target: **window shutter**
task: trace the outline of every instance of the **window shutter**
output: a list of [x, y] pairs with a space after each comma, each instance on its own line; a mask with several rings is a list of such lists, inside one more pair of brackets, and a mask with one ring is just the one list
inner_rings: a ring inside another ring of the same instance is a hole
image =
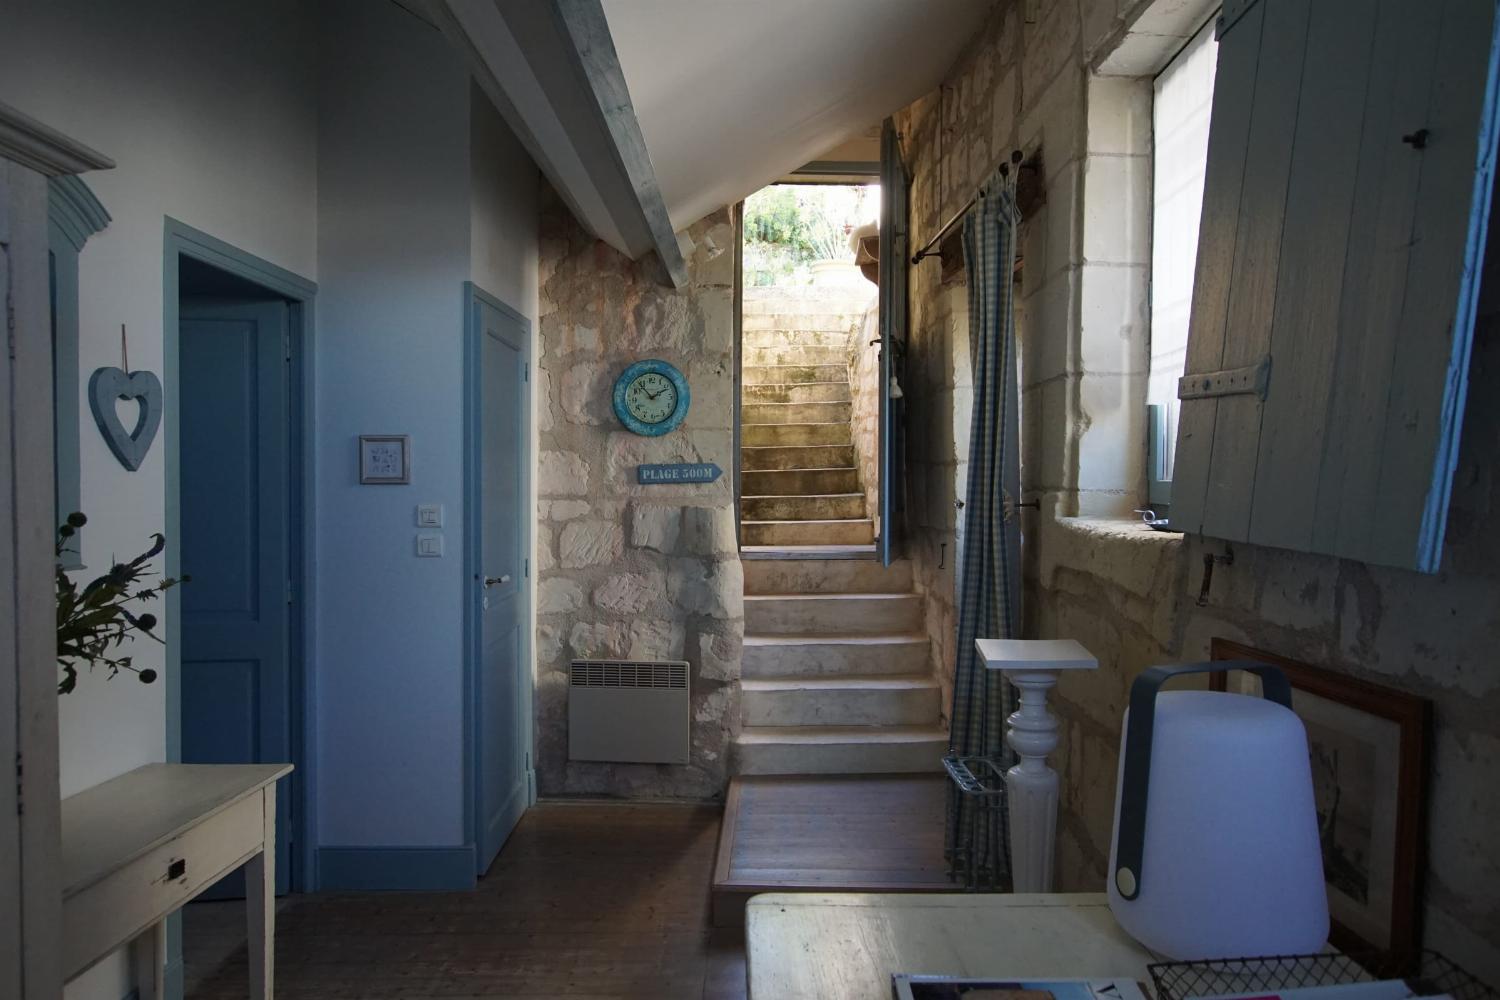
[[1494, 0], [1434, 0], [1417, 12], [1402, 0], [1282, 0], [1257, 0], [1222, 22], [1186, 372], [1179, 386], [1181, 408], [1171, 516], [1173, 526], [1192, 533], [1433, 572], [1437, 569], [1461, 422], [1495, 155], [1496, 23]]

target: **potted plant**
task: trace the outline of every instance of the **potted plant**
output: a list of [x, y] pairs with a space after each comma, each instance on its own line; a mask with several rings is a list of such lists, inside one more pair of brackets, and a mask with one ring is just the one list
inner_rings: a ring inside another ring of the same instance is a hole
[[[165, 537], [158, 533], [152, 535], [152, 547], [128, 562], [114, 563], [109, 571], [79, 588], [60, 564], [55, 571], [57, 610], [57, 657], [61, 672], [58, 689], [60, 695], [75, 690], [79, 665], [107, 667], [111, 678], [123, 670], [134, 673], [143, 684], [156, 680], [156, 670], [134, 667], [132, 656], [119, 654], [121, 645], [141, 634], [161, 643], [154, 633], [158, 618], [149, 612], [135, 613], [126, 606], [134, 602], [146, 603], [189, 577], [159, 579], [155, 584], [139, 585], [142, 578], [152, 571], [147, 563], [164, 550]], [[61, 558], [78, 530], [88, 522], [82, 513], [73, 512], [57, 530], [56, 553]]]

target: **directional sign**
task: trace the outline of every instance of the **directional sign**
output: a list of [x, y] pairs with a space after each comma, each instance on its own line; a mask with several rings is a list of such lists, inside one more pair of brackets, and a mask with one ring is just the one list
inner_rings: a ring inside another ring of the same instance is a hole
[[723, 470], [714, 463], [700, 463], [641, 464], [637, 466], [638, 483], [654, 485], [661, 484], [709, 483], [716, 481], [722, 474]]

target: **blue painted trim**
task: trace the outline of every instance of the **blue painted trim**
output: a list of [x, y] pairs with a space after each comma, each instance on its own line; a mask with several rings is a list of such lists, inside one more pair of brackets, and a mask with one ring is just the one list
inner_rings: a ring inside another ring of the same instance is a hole
[[[315, 424], [314, 309], [317, 284], [172, 218], [165, 217], [163, 247], [163, 356], [166, 531], [168, 543], [165, 573], [180, 576], [180, 434], [175, 405], [179, 375], [179, 258], [188, 256], [252, 282], [288, 300], [293, 353], [292, 390], [293, 476], [300, 480], [300, 510], [293, 511], [294, 564], [300, 565], [300, 578], [296, 581], [291, 646], [290, 685], [293, 773], [290, 778], [293, 809], [292, 837], [294, 845], [291, 889], [304, 892], [316, 887], [316, 828], [313, 805], [315, 782], [314, 687], [311, 669], [316, 639], [312, 555], [315, 549], [316, 480], [312, 449], [303, 446]], [[181, 673], [180, 590], [175, 588], [166, 592], [166, 758], [172, 762], [181, 760]], [[178, 966], [178, 989], [168, 997], [181, 997], [181, 917], [168, 922], [168, 967]]]
[[529, 668], [522, 671], [522, 714], [527, 729], [522, 735], [526, 753], [528, 807], [535, 802], [533, 625], [532, 613], [536, 583], [531, 564], [534, 530], [531, 482], [535, 460], [532, 423], [533, 397], [529, 373], [533, 350], [531, 320], [470, 281], [463, 283], [465, 325], [464, 338], [464, 580], [470, 597], [464, 602], [463, 717], [464, 825], [473, 845], [473, 865], [477, 876], [483, 819], [480, 799], [477, 727], [478, 670], [482, 640], [480, 628], [482, 588], [475, 585], [481, 577], [482, 534], [480, 456], [482, 443], [481, 412], [481, 350], [483, 330], [479, 307], [482, 303], [513, 319], [523, 330], [525, 345], [523, 360], [528, 370], [523, 415], [524, 468], [522, 487], [523, 507], [521, 545], [527, 567], [523, 597], [521, 662]]
[[[635, 363], [626, 368], [616, 380], [613, 390], [613, 405], [617, 417], [628, 430], [643, 436], [662, 436], [674, 430], [685, 420], [691, 402], [691, 395], [687, 380], [677, 368], [669, 363], [658, 359], [647, 359]], [[626, 390], [631, 382], [643, 375], [652, 373], [662, 375], [672, 382], [678, 399], [678, 404], [674, 412], [661, 422], [650, 424], [640, 421], [629, 410], [625, 400]]]
[[81, 178], [71, 174], [48, 178], [48, 218], [68, 241], [75, 253], [81, 251], [89, 237], [105, 228], [112, 219], [102, 203]]
[[321, 889], [325, 891], [435, 891], [472, 889], [476, 884], [476, 850], [473, 843], [449, 847], [320, 847], [317, 853]]

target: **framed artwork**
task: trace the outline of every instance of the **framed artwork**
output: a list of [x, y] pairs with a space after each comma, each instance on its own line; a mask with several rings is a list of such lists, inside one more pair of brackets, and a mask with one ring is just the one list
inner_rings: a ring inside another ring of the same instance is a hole
[[359, 471], [361, 484], [408, 484], [410, 480], [410, 435], [359, 435]]
[[[1212, 660], [1253, 660], [1281, 668], [1293, 688], [1293, 708], [1306, 726], [1331, 920], [1330, 942], [1343, 951], [1372, 956], [1381, 966], [1379, 973], [1395, 975], [1407, 972], [1420, 956], [1420, 907], [1422, 874], [1425, 863], [1425, 814], [1431, 710], [1428, 700], [1365, 680], [1314, 667], [1221, 638], [1211, 640]], [[1213, 689], [1257, 693], [1259, 680], [1245, 671], [1209, 675]]]

